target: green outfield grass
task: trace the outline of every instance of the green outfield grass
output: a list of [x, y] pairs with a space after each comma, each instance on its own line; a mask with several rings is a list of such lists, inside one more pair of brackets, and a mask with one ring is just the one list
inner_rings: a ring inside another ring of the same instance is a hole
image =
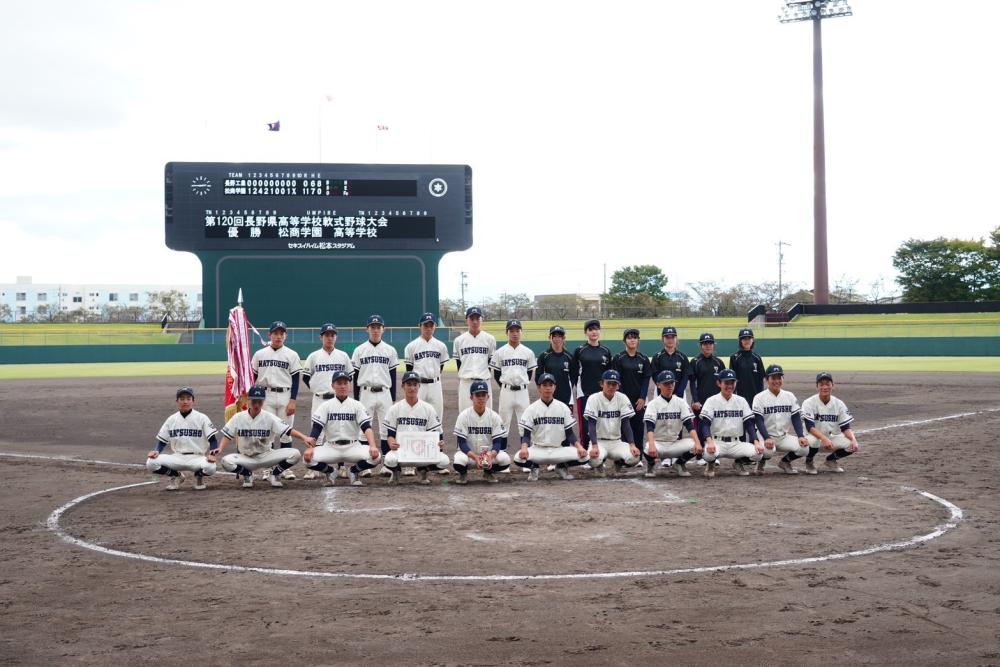
[[104, 324], [53, 324], [25, 323], [23, 324], [0, 324], [0, 345], [70, 345], [107, 344], [174, 344], [178, 342], [179, 333], [161, 333], [160, 323]]

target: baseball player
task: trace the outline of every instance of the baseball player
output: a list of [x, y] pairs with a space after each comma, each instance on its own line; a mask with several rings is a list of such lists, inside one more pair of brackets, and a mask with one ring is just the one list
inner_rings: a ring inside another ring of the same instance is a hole
[[[190, 386], [178, 388], [175, 395], [178, 411], [169, 416], [157, 434], [155, 448], [148, 453], [146, 466], [150, 473], [169, 476], [170, 480], [166, 486], [166, 490], [177, 490], [184, 481], [182, 471], [190, 471], [195, 473], [195, 490], [202, 490], [206, 488], [203, 477], [212, 475], [217, 471], [216, 458], [218, 453], [217, 430], [207, 416], [193, 409], [195, 401], [195, 392]], [[164, 449], [169, 445], [172, 453], [163, 454]]]
[[730, 356], [729, 368], [735, 372], [737, 377], [737, 393], [752, 405], [754, 399], [763, 389], [765, 374], [765, 368], [763, 358], [753, 350], [754, 344], [754, 338], [753, 331], [748, 328], [740, 329], [738, 340], [739, 350]]
[[[323, 444], [316, 446], [308, 444], [303, 457], [308, 469], [327, 475], [331, 487], [335, 482], [337, 472], [334, 466], [339, 464], [350, 465], [348, 475], [351, 486], [363, 486], [359, 477], [361, 470], [374, 468], [382, 457], [371, 424], [371, 419], [362, 404], [350, 396], [351, 375], [344, 369], [332, 372], [333, 398], [322, 403], [313, 413], [313, 427], [309, 437]], [[367, 442], [367, 447], [360, 443], [357, 436], [360, 431]]]
[[557, 385], [556, 378], [550, 373], [540, 373], [537, 377], [539, 399], [532, 403], [521, 416], [520, 423], [523, 432], [520, 448], [513, 461], [517, 465], [530, 471], [529, 481], [539, 480], [541, 465], [554, 464], [560, 479], [569, 480], [575, 479], [568, 472], [567, 467], [586, 464], [597, 458], [598, 452], [596, 446], [590, 454], [579, 442], [574, 429], [576, 421], [569, 406], [554, 398]]
[[652, 369], [654, 376], [663, 371], [667, 370], [672, 372], [676, 380], [676, 384], [673, 394], [683, 400], [687, 386], [693, 374], [691, 363], [687, 355], [679, 350], [677, 329], [672, 326], [665, 326], [662, 330], [661, 339], [664, 347], [651, 358]]
[[630, 425], [632, 432], [636, 438], [636, 443], [641, 443], [642, 434], [644, 430], [643, 421], [650, 380], [652, 376], [650, 359], [638, 350], [640, 339], [640, 331], [636, 328], [628, 328], [623, 333], [624, 350], [615, 356], [612, 361], [612, 368], [620, 374], [622, 383], [620, 390], [632, 403], [635, 414], [631, 418]]
[[283, 446], [277, 449], [272, 448], [274, 438], [297, 438], [309, 446], [316, 444], [313, 439], [299, 432], [273, 414], [263, 409], [269, 394], [264, 387], [254, 386], [247, 391], [248, 409], [236, 413], [226, 424], [221, 431], [223, 438], [219, 448], [219, 455], [235, 439], [238, 452], [222, 457], [221, 464], [224, 469], [243, 477], [242, 486], [247, 489], [253, 486], [253, 470], [268, 469], [267, 479], [272, 487], [283, 487], [279, 475], [301, 459], [300, 451], [289, 446]]
[[624, 394], [617, 391], [621, 384], [620, 374], [614, 370], [608, 370], [603, 373], [601, 380], [601, 391], [588, 397], [584, 413], [590, 438], [592, 451], [595, 447], [598, 451], [597, 457], [590, 460], [593, 467], [601, 467], [606, 459], [610, 458], [614, 462], [615, 474], [620, 473], [625, 466], [632, 466], [639, 462], [641, 453], [637, 446], [631, 426], [631, 419], [634, 414], [632, 403]]
[[704, 445], [703, 456], [707, 463], [705, 476], [711, 478], [715, 476], [718, 458], [732, 458], [738, 475], [747, 477], [750, 473], [745, 467], [754, 459], [758, 458], [763, 451], [763, 444], [758, 441], [754, 415], [749, 405], [741, 396], [735, 394], [736, 382], [736, 373], [729, 368], [719, 371], [719, 393], [707, 398], [702, 408], [698, 425], [698, 434]]
[[[390, 407], [382, 424], [384, 436], [381, 446], [384, 457], [384, 467], [391, 471], [390, 485], [398, 483], [400, 474], [397, 451], [399, 447], [396, 437], [397, 433], [409, 431], [424, 431], [438, 433], [439, 449], [443, 440], [442, 426], [433, 407], [428, 403], [419, 399], [420, 377], [416, 372], [408, 371], [403, 373], [402, 382], [405, 397]], [[440, 451], [438, 461], [431, 466], [421, 466], [417, 468], [420, 484], [429, 484], [427, 477], [429, 467], [441, 469], [446, 468], [450, 462], [447, 455]]]
[[555, 399], [569, 406], [574, 406], [573, 393], [579, 377], [579, 367], [574, 355], [565, 349], [565, 340], [566, 332], [564, 328], [558, 325], [553, 325], [549, 331], [550, 347], [538, 355], [537, 362], [537, 374], [548, 373], [556, 379]]
[[758, 433], [764, 444], [764, 450], [756, 468], [756, 474], [762, 474], [766, 460], [770, 459], [774, 452], [785, 453], [784, 457], [778, 462], [778, 467], [787, 474], [798, 474], [792, 465], [792, 460], [808, 454], [808, 441], [805, 437], [800, 407], [794, 394], [782, 389], [784, 372], [780, 365], [772, 364], [766, 368], [767, 388], [755, 396], [752, 405]]
[[[360, 401], [375, 424], [382, 424], [396, 398], [396, 374], [399, 363], [398, 354], [394, 347], [382, 340], [384, 329], [384, 321], [381, 315], [371, 314], [367, 321], [368, 340], [356, 347], [352, 356], [352, 364], [354, 371], [354, 398]], [[366, 470], [364, 477], [371, 472]]]
[[699, 414], [703, 404], [709, 397], [719, 392], [718, 374], [726, 368], [725, 364], [715, 353], [715, 342], [714, 335], [710, 333], [702, 333], [699, 338], [700, 353], [691, 363], [692, 409], [695, 415]]
[[[489, 385], [489, 361], [496, 349], [496, 338], [489, 333], [481, 330], [482, 320], [481, 308], [471, 306], [466, 312], [468, 331], [457, 337], [453, 343], [453, 355], [455, 359], [459, 377], [458, 398], [458, 411], [461, 412], [471, 405], [469, 389], [474, 381], [483, 381]], [[492, 407], [492, 395], [490, 403]]]
[[406, 346], [404, 350], [405, 371], [415, 371], [420, 375], [421, 381], [419, 399], [429, 403], [437, 410], [439, 420], [443, 420], [442, 369], [450, 358], [447, 345], [433, 336], [436, 328], [435, 318], [432, 313], [424, 313], [419, 320], [420, 335]]
[[[293, 426], [301, 369], [301, 362], [297, 353], [284, 345], [287, 335], [287, 327], [283, 321], [274, 321], [269, 328], [270, 344], [254, 353], [251, 362], [251, 367], [255, 375], [256, 385], [265, 388], [267, 395], [263, 409]], [[291, 447], [291, 437], [287, 433], [280, 435], [280, 447]], [[295, 474], [290, 468], [283, 472], [283, 478], [295, 480]]]
[[[646, 438], [644, 453], [646, 461], [646, 477], [655, 477], [655, 460], [659, 457], [673, 459], [673, 468], [679, 477], [689, 477], [690, 473], [686, 471], [685, 464], [703, 451], [694, 422], [693, 414], [685, 401], [674, 393], [677, 383], [672, 370], [659, 371], [655, 379], [659, 394], [646, 406], [644, 418]], [[681, 437], [683, 428], [689, 432], [687, 437]]]
[[[520, 417], [529, 404], [529, 382], [537, 363], [535, 355], [530, 348], [520, 343], [522, 328], [520, 320], [513, 319], [506, 322], [508, 343], [496, 350], [490, 360], [490, 367], [500, 388], [498, 411], [505, 430], [509, 430], [512, 416], [519, 435], [521, 436]], [[508, 445], [505, 436], [504, 449]]]
[[498, 483], [495, 473], [510, 467], [511, 457], [505, 452], [507, 435], [507, 426], [498, 413], [489, 408], [489, 385], [483, 381], [471, 384], [470, 390], [472, 406], [461, 412], [456, 420], [454, 430], [457, 440], [458, 448], [453, 459], [453, 468], [460, 474], [456, 484], [467, 484], [467, 476], [468, 468], [473, 465], [483, 471], [484, 479], [490, 483]]
[[808, 434], [809, 451], [807, 455], [805, 469], [808, 474], [818, 474], [812, 460], [820, 448], [831, 453], [826, 457], [825, 466], [836, 473], [843, 473], [844, 469], [838, 464], [841, 459], [858, 451], [859, 446], [852, 429], [853, 417], [844, 403], [832, 394], [834, 387], [832, 373], [822, 372], [816, 376], [817, 393], [804, 401], [802, 408], [803, 417]]
[[[312, 419], [316, 418], [320, 407], [324, 402], [333, 398], [334, 394], [331, 382], [334, 373], [341, 371], [351, 373], [353, 369], [350, 357], [342, 350], [336, 349], [336, 342], [338, 334], [337, 327], [331, 323], [326, 323], [321, 326], [320, 333], [322, 347], [308, 355], [303, 368], [303, 382], [313, 392], [312, 407]], [[304, 474], [304, 479], [314, 479], [317, 474], [315, 470], [310, 469]], [[323, 444], [321, 439], [318, 444]]]
[[613, 356], [610, 349], [600, 343], [601, 327], [600, 321], [596, 319], [589, 319], [584, 324], [584, 331], [588, 341], [576, 349], [573, 354], [579, 370], [577, 388], [577, 402], [576, 407], [580, 425], [580, 438], [582, 445], [586, 448], [591, 444], [590, 437], [583, 414], [587, 399], [593, 394], [601, 392], [601, 382], [602, 374], [610, 368]]

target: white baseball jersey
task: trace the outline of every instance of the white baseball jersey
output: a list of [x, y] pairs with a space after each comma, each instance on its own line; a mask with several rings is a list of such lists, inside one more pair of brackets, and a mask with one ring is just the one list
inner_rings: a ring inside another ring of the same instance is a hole
[[478, 454], [491, 449], [493, 445], [493, 439], [506, 437], [508, 430], [502, 421], [498, 413], [494, 411], [487, 406], [482, 415], [477, 414], [474, 407], [467, 408], [459, 414], [454, 427], [454, 434], [465, 439], [471, 451]]
[[853, 421], [853, 416], [843, 402], [835, 396], [831, 396], [829, 402], [824, 404], [817, 393], [804, 401], [802, 405], [802, 414], [805, 419], [811, 421], [819, 431], [828, 437], [840, 433], [842, 428], [849, 427]]
[[249, 411], [240, 411], [227, 422], [221, 431], [223, 436], [236, 441], [238, 453], [248, 456], [256, 456], [271, 449], [271, 444], [275, 437], [288, 435], [292, 431], [292, 427], [271, 413], [261, 410], [256, 417], [251, 417]]
[[353, 372], [353, 367], [351, 359], [343, 350], [335, 349], [328, 353], [321, 347], [309, 355], [304, 365], [304, 376], [309, 379], [309, 387], [315, 393], [324, 393], [332, 391], [332, 374], [337, 371]]
[[722, 397], [722, 393], [718, 393], [706, 399], [699, 417], [710, 422], [710, 432], [713, 437], [728, 437], [741, 438], [744, 434], [744, 420], [753, 417], [752, 410], [744, 398], [734, 393], [728, 401]]
[[461, 364], [458, 374], [460, 379], [490, 379], [489, 362], [496, 349], [496, 338], [483, 330], [475, 337], [468, 332], [462, 334], [453, 341], [453, 355]]
[[341, 401], [338, 397], [323, 402], [313, 414], [313, 423], [323, 428], [320, 438], [329, 444], [339, 440], [357, 441], [359, 431], [363, 431], [363, 425], [371, 422], [371, 418], [367, 411], [361, 403], [350, 396]]
[[793, 393], [780, 389], [778, 395], [773, 394], [768, 388], [754, 396], [752, 409], [755, 414], [763, 416], [768, 435], [775, 437], [785, 434], [794, 434], [794, 428], [791, 421], [792, 415], [800, 413], [800, 407]]
[[257, 377], [257, 384], [269, 388], [275, 388], [290, 389], [292, 385], [292, 376], [301, 372], [301, 362], [297, 353], [286, 346], [275, 349], [270, 345], [256, 351], [252, 357], [251, 366]]
[[[621, 423], [622, 419], [634, 416], [635, 412], [631, 402], [622, 392], [616, 392], [611, 399], [606, 398], [603, 392], [598, 392], [588, 397], [584, 411], [584, 417], [596, 419], [597, 426], [597, 436], [599, 440], [622, 440]], [[636, 433], [632, 436], [638, 437]]]
[[537, 360], [532, 350], [523, 344], [519, 344], [515, 347], [508, 343], [496, 350], [490, 358], [490, 369], [500, 371], [500, 384], [505, 385], [526, 386], [529, 381], [528, 373], [537, 367]]
[[426, 402], [418, 399], [415, 405], [411, 405], [404, 399], [393, 404], [388, 411], [383, 422], [383, 434], [387, 433], [389, 428], [397, 432], [416, 431], [435, 431], [439, 433], [443, 432], [441, 423], [433, 406]]
[[366, 341], [354, 349], [352, 357], [353, 368], [358, 371], [357, 384], [362, 387], [373, 387], [390, 388], [391, 382], [390, 371], [397, 368], [399, 364], [398, 355], [394, 347], [382, 340], [376, 345], [372, 345], [370, 341]]
[[[693, 430], [693, 414], [685, 400], [673, 394], [668, 402], [658, 393], [655, 398], [645, 406], [644, 423], [654, 424], [654, 439], [659, 442], [670, 443], [679, 439], [686, 421], [689, 427]], [[646, 434], [635, 434], [637, 440], [644, 438]]]
[[172, 452], [178, 454], [206, 454], [209, 449], [209, 439], [218, 432], [209, 418], [204, 414], [192, 409], [186, 416], [178, 411], [168, 417], [157, 434], [157, 441], [169, 446]]
[[413, 370], [419, 374], [421, 378], [430, 379], [440, 379], [442, 365], [449, 360], [450, 356], [446, 345], [438, 339], [433, 337], [428, 341], [421, 336], [407, 344], [404, 350], [404, 359], [406, 364], [412, 365]]
[[526, 408], [520, 419], [519, 424], [526, 432], [530, 434], [532, 446], [547, 447], [560, 447], [566, 438], [566, 429], [571, 429], [575, 427], [576, 423], [573, 413], [567, 405], [556, 399], [547, 404], [539, 398]]

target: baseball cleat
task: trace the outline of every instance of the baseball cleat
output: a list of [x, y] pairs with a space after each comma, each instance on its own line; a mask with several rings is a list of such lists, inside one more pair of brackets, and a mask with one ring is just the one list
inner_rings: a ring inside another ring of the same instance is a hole
[[715, 473], [716, 464], [713, 462], [706, 462], [706, 466], [704, 472], [704, 477], [709, 478], [714, 478], [716, 471]]
[[412, 476], [416, 475], [416, 470], [412, 467], [405, 467], [402, 471], [402, 475], [405, 476]]
[[486, 470], [485, 469], [484, 473], [484, 478], [487, 483], [495, 484], [499, 481], [496, 477], [492, 471]]
[[363, 482], [359, 479], [358, 474], [349, 469], [348, 472], [348, 478], [350, 481], [350, 485], [356, 487], [363, 486]]
[[323, 485], [329, 487], [335, 486], [335, 484], [338, 474], [335, 470], [325, 475], [326, 479]]
[[819, 474], [813, 462], [811, 461], [806, 461], [805, 466], [805, 473], [809, 475], [814, 475]]
[[242, 488], [252, 488], [253, 484], [253, 478], [252, 474], [248, 475], [244, 475], [242, 481], [242, 485], [241, 483]]
[[836, 460], [832, 461], [828, 459], [824, 461], [824, 466], [833, 472], [838, 473], [844, 473], [845, 471], [839, 464]]
[[460, 472], [458, 479], [454, 482], [460, 485], [464, 485], [468, 483], [467, 472]]
[[656, 476], [655, 469], [655, 461], [646, 461], [646, 470], [643, 476], [647, 478], [652, 478]]
[[786, 462], [782, 460], [778, 462], [778, 466], [784, 473], [793, 475], [798, 474], [798, 471], [794, 468], [790, 462]]
[[606, 469], [603, 461], [600, 465], [592, 469], [595, 477], [602, 478], [606, 477], [607, 475]]
[[540, 468], [534, 467], [536, 468], [524, 469], [529, 474], [528, 481], [534, 482], [539, 480], [540, 472]]
[[686, 470], [684, 463], [677, 460], [672, 466], [678, 477], [690, 477], [691, 473]]
[[764, 474], [764, 471], [766, 463], [766, 459], [761, 459], [756, 465], [752, 471], [752, 474], [756, 476], [760, 476]]
[[426, 469], [421, 469], [418, 475], [419, 479], [419, 483], [423, 485], [428, 485], [431, 483], [428, 477], [428, 473]]
[[576, 478], [569, 473], [565, 466], [556, 466], [555, 470], [560, 479], [565, 480], [572, 480]]
[[194, 490], [203, 490], [207, 488], [204, 482], [204, 476], [201, 474], [196, 474], [195, 477]]
[[179, 489], [184, 482], [183, 476], [179, 475], [170, 478], [170, 480], [166, 486], [166, 490], [174, 491]]
[[746, 470], [745, 464], [738, 462], [734, 462], [733, 466], [738, 476], [749, 476], [750, 472]]
[[278, 476], [273, 474], [268, 474], [267, 480], [272, 488], [278, 488], [283, 487], [283, 483], [280, 480]]
[[389, 470], [389, 478], [387, 481], [387, 485], [395, 485], [399, 483], [400, 479], [400, 474], [398, 470], [394, 470], [386, 469]]
[[287, 469], [281, 474], [281, 478], [287, 480], [296, 480], [296, 475], [292, 469]]
[[309, 480], [317, 478], [318, 476], [317, 472], [312, 470], [307, 470], [307, 472], [303, 475], [303, 479], [305, 480]]

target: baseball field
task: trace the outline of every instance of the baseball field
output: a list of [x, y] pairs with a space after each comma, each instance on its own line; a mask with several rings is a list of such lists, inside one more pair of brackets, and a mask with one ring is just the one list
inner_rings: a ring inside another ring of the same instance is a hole
[[[361, 489], [298, 479], [281, 488], [241, 489], [231, 475], [210, 477], [206, 491], [151, 484], [142, 464], [162, 421], [174, 410], [173, 389], [185, 383], [197, 390], [197, 408], [222, 422], [221, 364], [148, 365], [45, 373], [41, 367], [3, 367], [0, 402], [7, 407], [0, 444], [0, 564], [0, 657], [10, 664], [275, 663], [293, 656], [301, 664], [902, 664], [1000, 665], [1000, 600], [996, 434], [1000, 429], [1000, 369], [970, 360], [797, 359], [781, 360], [789, 371], [785, 386], [802, 400], [813, 392], [813, 370], [833, 368], [839, 396], [853, 409], [861, 450], [843, 461], [847, 472], [789, 476], [770, 466], [763, 477], [738, 478], [726, 465], [716, 479], [677, 476], [597, 478], [587, 471], [564, 483], [546, 472], [537, 484], [515, 471], [489, 486], [474, 473], [468, 487], [453, 485], [454, 476], [436, 476], [428, 488], [404, 477], [401, 487], [390, 488], [378, 477]], [[445, 375], [447, 452], [453, 452], [455, 374]], [[299, 402], [296, 426], [305, 430], [309, 397]]]

